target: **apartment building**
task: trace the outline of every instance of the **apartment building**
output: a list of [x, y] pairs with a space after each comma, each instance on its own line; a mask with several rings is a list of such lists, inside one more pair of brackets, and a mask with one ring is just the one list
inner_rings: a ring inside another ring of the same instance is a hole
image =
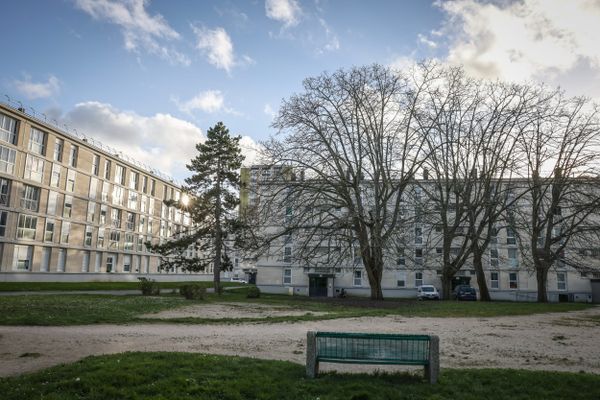
[[163, 201], [168, 199], [179, 200], [182, 191], [174, 182], [143, 166], [90, 140], [71, 134], [26, 113], [24, 109], [0, 103], [0, 280], [103, 280], [133, 279], [140, 274], [177, 274], [183, 271], [164, 271], [159, 268], [159, 258], [147, 250], [145, 242], [159, 243], [189, 227], [191, 222], [188, 214], [173, 207], [167, 207]]
[[[370, 290], [367, 275], [358, 252], [348, 251], [336, 257], [340, 244], [330, 243], [317, 244], [310, 258], [296, 256], [303, 229], [299, 229], [289, 234], [281, 235], [260, 253], [254, 264], [257, 284], [264, 292], [314, 296], [335, 296], [343, 290], [350, 295], [369, 296]], [[399, 242], [391, 249], [383, 249], [386, 254], [382, 283], [384, 297], [415, 298], [417, 287], [428, 283], [441, 289], [441, 238], [437, 225], [413, 216], [416, 208], [413, 203], [423, 196], [419, 187], [426, 183], [419, 181], [408, 187], [404, 211], [411, 222], [403, 226]], [[527, 267], [519, 250], [515, 230], [503, 225], [496, 232], [489, 245], [484, 267], [487, 285], [494, 300], [536, 301], [537, 285], [535, 273]], [[293, 185], [295, 180], [304, 178], [300, 175], [293, 174], [290, 169], [280, 166], [257, 165], [242, 170], [241, 213], [248, 213], [253, 209], [260, 209], [263, 195], [275, 191], [285, 193], [285, 185]], [[549, 301], [591, 301], [593, 288], [600, 289], [600, 274], [592, 272], [582, 273], [559, 262], [548, 276]], [[280, 210], [269, 209], [263, 217], [260, 228], [263, 234], [276, 236], [291, 219], [296, 218], [294, 206], [281, 203]], [[475, 269], [468, 260], [454, 279], [454, 284], [469, 284], [478, 290]], [[335, 219], [343, 216], [348, 211], [341, 208], [324, 210]], [[304, 201], [299, 201], [297, 206], [319, 207]], [[568, 249], [583, 254], [591, 250]], [[589, 257], [590, 262], [598, 264], [597, 257]], [[452, 247], [451, 252], [460, 250]]]

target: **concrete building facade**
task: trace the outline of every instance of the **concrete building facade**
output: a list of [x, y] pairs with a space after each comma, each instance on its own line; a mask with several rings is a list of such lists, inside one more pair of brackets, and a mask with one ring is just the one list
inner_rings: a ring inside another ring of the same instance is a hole
[[[272, 241], [269, 248], [260, 253], [254, 264], [257, 285], [265, 292], [313, 296], [336, 296], [343, 290], [350, 295], [370, 296], [370, 289], [367, 276], [360, 257], [350, 256], [331, 264], [301, 261], [296, 255], [294, 233]], [[406, 226], [401, 250], [394, 249], [391, 256], [386, 257], [382, 283], [384, 297], [415, 298], [417, 286], [431, 284], [441, 290], [441, 250], [435, 225], [425, 222], [417, 223], [413, 222]], [[536, 301], [537, 285], [535, 272], [527, 268], [522, 259], [514, 231], [503, 227], [491, 241], [485, 261], [485, 277], [493, 300]], [[580, 272], [559, 262], [548, 276], [549, 301], [573, 301], [592, 302], [593, 285], [600, 283], [600, 272]], [[279, 166], [264, 166], [258, 165], [242, 170], [242, 186], [241, 197], [242, 211], [260, 207], [261, 195], [276, 186], [280, 190], [287, 182], [302, 178]], [[276, 234], [294, 214], [293, 208], [282, 206], [280, 212], [270, 210], [260, 229], [267, 235]], [[478, 290], [475, 269], [468, 261], [454, 278], [454, 284], [469, 284]], [[345, 213], [343, 209], [327, 211], [334, 213]], [[279, 180], [279, 184], [267, 184], [274, 179]], [[415, 184], [406, 191], [415, 190], [419, 185]], [[407, 214], [412, 207], [407, 203]], [[331, 252], [331, 247], [324, 251]]]
[[[140, 275], [163, 276], [168, 272], [169, 280], [184, 279], [190, 274], [178, 274], [182, 271], [163, 271], [159, 267], [159, 258], [146, 249], [145, 242], [159, 243], [192, 224], [188, 215], [173, 207], [166, 206], [163, 201], [169, 199], [180, 200], [181, 189], [172, 181], [118, 153], [114, 153], [90, 140], [73, 135], [26, 113], [24, 109], [0, 103], [0, 281], [27, 280], [36, 281], [133, 280]], [[201, 274], [194, 274], [194, 279], [210, 279], [211, 270]]]

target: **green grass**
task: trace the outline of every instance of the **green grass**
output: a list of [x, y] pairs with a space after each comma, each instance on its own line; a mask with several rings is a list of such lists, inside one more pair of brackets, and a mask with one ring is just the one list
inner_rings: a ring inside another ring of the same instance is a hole
[[421, 374], [397, 373], [349, 374], [327, 373], [316, 379], [306, 379], [304, 367], [290, 362], [261, 360], [248, 358], [182, 353], [124, 353], [115, 355], [88, 357], [78, 362], [16, 377], [0, 379], [0, 392], [4, 400], [49, 399], [219, 399], [227, 400], [256, 399], [314, 399], [374, 400], [381, 399], [486, 399], [490, 400], [503, 399], [574, 399], [583, 400], [600, 398], [600, 376], [582, 373], [567, 373], [496, 369], [443, 369], [438, 384], [430, 385], [424, 381]]
[[[0, 282], [0, 292], [5, 291], [67, 291], [90, 290], [135, 290], [139, 289], [139, 281], [133, 282]], [[182, 285], [195, 283], [205, 287], [213, 287], [213, 281], [191, 281], [189, 282], [159, 282], [161, 289], [171, 289], [180, 287]], [[239, 286], [239, 284], [228, 282], [222, 282], [222, 286]]]
[[[559, 312], [581, 310], [591, 305], [572, 303], [545, 304], [531, 303], [497, 302], [491, 303], [443, 301], [439, 302], [395, 301], [387, 301], [380, 304], [358, 299], [342, 299], [338, 301], [317, 301], [304, 298], [275, 295], [264, 295], [252, 302], [306, 311], [307, 315], [258, 318], [224, 318], [220, 319], [190, 318], [157, 319], [153, 318], [140, 318], [141, 314], [151, 313], [193, 304], [202, 304], [222, 302], [250, 302], [245, 295], [246, 289], [237, 289], [224, 292], [220, 297], [210, 293], [205, 301], [188, 301], [177, 295], [166, 294], [159, 297], [95, 295], [77, 294], [0, 296], [0, 325], [71, 325], [105, 323], [178, 323], [201, 324], [266, 323], [278, 323], [323, 320], [341, 318], [395, 315], [409, 317], [474, 317], [491, 318], [504, 315], [525, 315], [548, 312]], [[325, 315], [315, 315], [314, 312], [325, 312]]]

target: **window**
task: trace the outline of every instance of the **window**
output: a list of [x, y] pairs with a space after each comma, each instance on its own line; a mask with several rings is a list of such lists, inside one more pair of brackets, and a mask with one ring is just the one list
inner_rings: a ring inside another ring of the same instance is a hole
[[518, 273], [514, 272], [510, 272], [509, 275], [509, 288], [512, 289], [518, 289]]
[[422, 265], [423, 261], [423, 249], [421, 248], [415, 248], [415, 261], [414, 259], [415, 265]]
[[497, 272], [491, 272], [490, 275], [490, 281], [491, 285], [490, 285], [492, 289], [499, 289], [499, 273]]
[[113, 256], [107, 256], [106, 263], [106, 272], [108, 273], [112, 272], [114, 265], [114, 260]]
[[65, 195], [64, 198], [63, 214], [63, 218], [71, 218], [73, 205], [72, 206], [73, 201], [73, 197]]
[[43, 178], [44, 160], [41, 158], [34, 156], [30, 154], [27, 154], [24, 173], [24, 178], [37, 182], [41, 183]]
[[515, 248], [509, 248], [508, 251], [508, 257], [509, 265], [512, 267], [518, 267], [518, 260], [517, 249]]
[[101, 226], [98, 230], [97, 245], [97, 247], [101, 248], [104, 247], [105, 229], [102, 227]]
[[29, 149], [30, 151], [40, 155], [45, 155], [46, 133], [37, 129], [32, 127], [30, 134]]
[[69, 166], [75, 168], [77, 167], [78, 155], [78, 146], [71, 144], [69, 156]]
[[90, 251], [85, 251], [83, 252], [82, 265], [82, 272], [87, 272], [89, 271], [90, 255]]
[[123, 272], [130, 272], [131, 270], [131, 255], [126, 254], [126, 255], [123, 256]]
[[[0, 237], [4, 237], [6, 233], [6, 229], [8, 216], [8, 212], [6, 211], [0, 211]], [[0, 255], [1, 257], [1, 253]]]
[[140, 233], [144, 233], [145, 217], [142, 215], [140, 215], [139, 219], [138, 228], [138, 232]]
[[421, 272], [416, 272], [415, 275], [415, 287], [422, 286], [423, 284], [423, 273]]
[[37, 223], [37, 217], [29, 215], [21, 214], [19, 216], [17, 228], [17, 239], [24, 239], [35, 240], [35, 236]]
[[142, 186], [141, 190], [142, 192], [147, 194], [148, 184], [147, 186], [148, 180], [147, 176], [143, 175], [142, 178]]
[[129, 188], [133, 190], [138, 190], [139, 176], [140, 175], [136, 172], [132, 171], [130, 172], [129, 187]]
[[134, 235], [131, 233], [125, 233], [124, 246], [124, 250], [133, 250], [134, 242]]
[[65, 270], [66, 260], [67, 256], [66, 249], [59, 249], [58, 251], [57, 268], [57, 272], [64, 272]]
[[0, 140], [11, 144], [16, 145], [17, 141], [17, 134], [16, 136], [17, 129], [17, 125], [16, 120], [4, 114], [0, 114]]
[[140, 198], [140, 210], [143, 214], [144, 213], [147, 211], [147, 205], [148, 197], [144, 195], [143, 194]]
[[135, 214], [133, 213], [129, 213], [128, 211], [127, 215], [126, 226], [127, 230], [131, 230], [131, 231], [135, 230]]
[[74, 192], [75, 185], [76, 171], [74, 170], [69, 169], [67, 174], [66, 187], [66, 191], [73, 192]]
[[353, 276], [353, 285], [356, 286], [362, 286], [362, 271], [358, 270], [355, 270]]
[[497, 238], [498, 230], [496, 227], [492, 227], [490, 233], [490, 244], [497, 244], [498, 242]]
[[55, 142], [54, 153], [54, 157], [53, 157], [55, 161], [62, 162], [62, 157], [64, 146], [64, 140], [56, 137]]
[[153, 234], [153, 222], [152, 218], [148, 218], [148, 222], [147, 233], [151, 235]]
[[111, 168], [111, 163], [109, 160], [105, 160], [104, 165], [104, 179], [109, 180], [110, 180]]
[[52, 215], [56, 215], [56, 212], [58, 200], [58, 193], [53, 191], [49, 191], [48, 193], [47, 214]]
[[515, 245], [516, 243], [515, 232], [513, 228], [509, 227], [507, 227], [506, 230], [507, 241], [507, 245]]
[[40, 192], [41, 192], [40, 188], [28, 185], [24, 185], [22, 192], [21, 203], [21, 208], [36, 212], [38, 211], [39, 207]]
[[85, 231], [84, 242], [84, 246], [88, 246], [88, 247], [92, 245], [92, 239], [93, 231], [92, 226], [86, 226]]
[[101, 200], [104, 202], [108, 202], [108, 196], [110, 188], [110, 186], [109, 182], [104, 181], [102, 185]]
[[92, 164], [91, 173], [94, 175], [98, 176], [99, 172], [100, 155], [93, 154], [92, 159]]
[[396, 274], [397, 287], [402, 287], [402, 288], [406, 286], [406, 272], [401, 271]]
[[44, 236], [44, 241], [49, 242], [53, 242], [54, 238], [55, 224], [55, 220], [53, 219], [49, 219], [47, 218], [45, 223]]
[[61, 232], [61, 237], [60, 242], [65, 244], [69, 242], [70, 228], [71, 223], [67, 221], [63, 221], [62, 223]]
[[43, 247], [42, 252], [42, 259], [40, 265], [40, 271], [43, 272], [48, 272], [50, 263], [52, 248], [50, 247]]
[[88, 202], [87, 216], [86, 221], [89, 222], [93, 223], [95, 214], [96, 203], [89, 201], [91, 202]]
[[292, 248], [287, 246], [284, 249], [284, 256], [283, 261], [286, 263], [291, 263], [292, 259]]
[[100, 225], [105, 225], [106, 223], [107, 210], [107, 206], [105, 205], [101, 205], [100, 212], [100, 216], [99, 221]]
[[0, 179], [0, 205], [7, 206], [8, 208], [10, 200], [10, 195], [11, 181], [7, 179], [1, 178]]
[[285, 222], [289, 223], [290, 222], [292, 221], [293, 215], [293, 209], [291, 206], [287, 206], [285, 212]]
[[121, 186], [114, 185], [113, 187], [112, 200], [113, 204], [118, 205], [123, 205], [123, 198], [124, 190]]
[[120, 165], [116, 165], [115, 169], [115, 173], [114, 182], [123, 185], [125, 181], [125, 174], [124, 167]]
[[129, 190], [128, 207], [131, 209], [137, 210], [138, 198], [138, 193], [132, 190]]
[[119, 245], [120, 237], [120, 232], [118, 231], [114, 231], [114, 230], [110, 232], [109, 243], [109, 248], [111, 248], [118, 249]]
[[89, 193], [89, 198], [93, 200], [95, 200], [97, 196], [97, 192], [98, 180], [97, 178], [92, 177], [90, 178]]
[[490, 251], [490, 266], [495, 267], [496, 267], [499, 265], [498, 256], [498, 249], [496, 248], [491, 248]]
[[286, 285], [291, 285], [292, 283], [292, 271], [290, 268], [286, 268], [283, 272], [283, 284]]
[[16, 270], [26, 271], [30, 270], [33, 250], [32, 246], [15, 245], [14, 248], [13, 269]]
[[560, 291], [565, 291], [567, 288], [566, 282], [567, 278], [567, 276], [566, 272], [557, 272], [557, 289]]
[[415, 237], [415, 244], [422, 244], [423, 239], [422, 236], [422, 228], [418, 227], [415, 227], [414, 231]]
[[122, 213], [120, 209], [113, 208], [111, 211], [111, 225], [116, 228], [120, 228], [121, 224], [121, 217]]
[[153, 178], [151, 181], [151, 196], [155, 196], [155, 192], [156, 182]]
[[8, 174], [14, 174], [16, 154], [16, 150], [1, 146], [0, 147], [0, 172], [4, 172]]
[[166, 235], [166, 222], [161, 220], [159, 230], [160, 228], [159, 235], [161, 237], [165, 237]]
[[154, 213], [154, 207], [155, 203], [154, 199], [151, 198], [149, 199], [148, 212], [151, 215], [155, 214]]
[[62, 167], [58, 164], [53, 164], [52, 167], [50, 181], [50, 186], [59, 188], [60, 184], [60, 179]]

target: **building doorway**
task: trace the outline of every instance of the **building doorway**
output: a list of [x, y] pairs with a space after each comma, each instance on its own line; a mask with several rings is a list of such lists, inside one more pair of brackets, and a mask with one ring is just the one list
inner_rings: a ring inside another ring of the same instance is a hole
[[328, 293], [327, 280], [328, 282], [327, 276], [309, 276], [309, 297], [327, 297]]

